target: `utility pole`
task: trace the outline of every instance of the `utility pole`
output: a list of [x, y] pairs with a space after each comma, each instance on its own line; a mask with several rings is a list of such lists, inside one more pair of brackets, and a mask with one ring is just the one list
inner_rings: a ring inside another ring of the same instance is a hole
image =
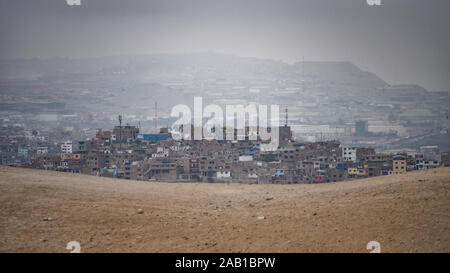
[[121, 142], [122, 128], [122, 124], [121, 126], [122, 122], [122, 115], [119, 114], [119, 118], [118, 116], [119, 120], [119, 148], [121, 151]]

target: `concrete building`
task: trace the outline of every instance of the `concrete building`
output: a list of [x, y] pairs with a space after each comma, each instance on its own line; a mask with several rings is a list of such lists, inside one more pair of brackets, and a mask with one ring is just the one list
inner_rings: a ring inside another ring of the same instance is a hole
[[28, 149], [20, 149], [19, 147], [18, 152], [18, 154], [21, 156], [26, 158], [27, 156], [28, 158]]
[[439, 167], [439, 162], [435, 160], [420, 160], [416, 165], [416, 169], [419, 170], [425, 170]]
[[342, 157], [344, 161], [349, 161], [356, 162], [357, 160], [356, 151], [357, 153], [357, 148], [355, 147], [344, 147], [342, 150]]
[[217, 179], [231, 179], [232, 177], [232, 172], [230, 171], [217, 171]]
[[239, 161], [246, 162], [253, 161], [253, 156], [249, 155], [242, 155], [244, 156], [239, 156]]
[[96, 133], [96, 138], [102, 140], [107, 143], [109, 143], [111, 141], [112, 135], [111, 131], [108, 131], [99, 129]]
[[450, 166], [450, 152], [446, 152], [448, 153], [442, 153], [441, 156], [441, 161], [442, 165], [446, 167]]
[[356, 175], [358, 171], [358, 169], [354, 167], [350, 167], [349, 169], [348, 167], [348, 175], [352, 177]]
[[406, 158], [403, 156], [394, 156], [393, 159], [393, 174], [401, 174], [406, 173], [407, 169]]
[[292, 140], [292, 131], [290, 126], [284, 125], [286, 126], [280, 126], [279, 129], [279, 138], [281, 142], [287, 142], [291, 140]]
[[440, 159], [439, 148], [438, 146], [421, 146], [420, 149], [420, 151], [423, 155], [425, 160], [438, 160]]
[[149, 168], [144, 173], [144, 180], [155, 179], [155, 180], [168, 181], [172, 181], [177, 179], [177, 163], [169, 160], [153, 160], [149, 162]]
[[356, 121], [355, 124], [355, 135], [358, 136], [367, 136], [369, 132], [368, 129], [368, 122], [366, 121]]
[[44, 155], [48, 153], [48, 147], [40, 146], [42, 147], [37, 147], [36, 152], [37, 155]]
[[72, 141], [66, 141], [61, 144], [61, 153], [66, 154], [71, 154], [72, 152]]
[[113, 135], [110, 137], [117, 142], [125, 142], [129, 141], [134, 140], [136, 139], [138, 134], [139, 134], [139, 128], [134, 126], [127, 125], [125, 126], [115, 126], [113, 130]]

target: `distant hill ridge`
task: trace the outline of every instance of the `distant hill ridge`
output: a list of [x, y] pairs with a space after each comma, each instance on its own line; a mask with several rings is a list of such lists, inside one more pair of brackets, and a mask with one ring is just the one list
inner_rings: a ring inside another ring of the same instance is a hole
[[[349, 93], [372, 91], [389, 86], [385, 81], [372, 72], [364, 71], [350, 61], [309, 61], [290, 64], [276, 60], [241, 57], [227, 54], [209, 53], [197, 53], [195, 54], [162, 54], [131, 56], [110, 56], [78, 59], [66, 58], [0, 60], [0, 81], [15, 80], [33, 80], [48, 79], [52, 81], [61, 77], [65, 78], [75, 77], [100, 79], [140, 81], [144, 78], [159, 79], [171, 78], [178, 81], [194, 79], [202, 80], [207, 79], [266, 79], [270, 78], [293, 79], [302, 82], [304, 73], [307, 82], [318, 83], [330, 83], [344, 86]], [[417, 86], [417, 89], [425, 90], [422, 86]]]

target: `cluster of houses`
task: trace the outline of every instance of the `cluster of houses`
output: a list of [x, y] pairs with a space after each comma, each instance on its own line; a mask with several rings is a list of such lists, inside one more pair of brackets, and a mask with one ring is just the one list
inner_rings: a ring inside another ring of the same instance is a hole
[[[427, 158], [422, 154], [395, 153], [397, 154], [378, 153], [372, 148], [344, 147], [337, 141], [307, 142], [303, 143], [292, 140], [292, 134], [289, 126], [280, 127], [280, 142], [277, 150], [261, 150], [262, 141], [258, 140], [221, 141], [213, 140], [174, 140], [167, 128], [162, 128], [158, 134], [140, 134], [138, 126], [115, 126], [112, 131], [98, 130], [95, 138], [73, 143], [68, 141], [61, 144], [60, 154], [40, 154], [29, 166], [35, 168], [135, 180], [177, 182], [183, 181], [214, 182], [270, 183], [279, 184], [314, 183], [333, 182], [384, 175], [400, 174], [405, 172], [439, 167], [441, 162]], [[442, 154], [442, 165], [450, 166], [450, 154]]]

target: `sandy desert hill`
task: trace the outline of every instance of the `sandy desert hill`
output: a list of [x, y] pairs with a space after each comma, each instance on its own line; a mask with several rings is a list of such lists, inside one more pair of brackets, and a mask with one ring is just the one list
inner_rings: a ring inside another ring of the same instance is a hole
[[70, 252], [66, 248], [68, 241], [79, 241], [82, 252], [360, 252], [367, 253], [366, 245], [370, 241], [380, 242], [382, 252], [450, 252], [450, 168], [411, 172], [407, 174], [336, 183], [308, 185], [265, 185], [140, 182], [38, 170], [5, 167], [1, 166], [0, 174], [0, 252]]

